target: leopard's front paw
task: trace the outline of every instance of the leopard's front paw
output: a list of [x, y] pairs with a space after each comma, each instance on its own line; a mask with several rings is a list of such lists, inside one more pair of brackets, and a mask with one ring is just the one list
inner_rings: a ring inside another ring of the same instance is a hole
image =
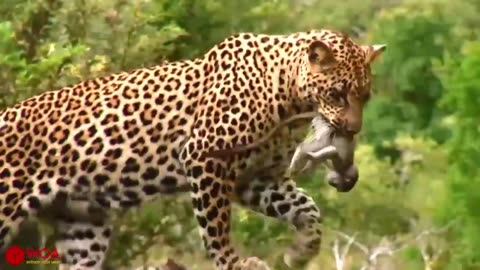
[[258, 258], [256, 257], [250, 257], [244, 259], [240, 261], [235, 265], [234, 270], [271, 270], [269, 266], [264, 262]]

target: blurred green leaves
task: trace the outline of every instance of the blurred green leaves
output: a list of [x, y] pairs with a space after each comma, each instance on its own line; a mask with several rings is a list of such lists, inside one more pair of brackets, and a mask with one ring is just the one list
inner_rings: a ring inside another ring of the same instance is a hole
[[440, 70], [441, 76], [445, 85], [446, 92], [442, 101], [442, 105], [451, 112], [454, 119], [451, 125], [452, 131], [452, 137], [447, 145], [449, 151], [450, 167], [448, 172], [449, 196], [440, 210], [441, 217], [445, 220], [455, 218], [460, 220], [461, 226], [456, 227], [456, 235], [460, 237], [455, 248], [463, 251], [454, 254], [457, 269], [468, 267], [463, 269], [475, 269], [480, 267], [480, 257], [478, 251], [480, 247], [480, 216], [477, 208], [480, 203], [480, 194], [476, 191], [480, 186], [480, 168], [477, 164], [480, 160], [480, 116], [479, 112], [480, 104], [480, 42], [469, 42], [464, 45], [460, 59], [447, 59], [445, 65]]

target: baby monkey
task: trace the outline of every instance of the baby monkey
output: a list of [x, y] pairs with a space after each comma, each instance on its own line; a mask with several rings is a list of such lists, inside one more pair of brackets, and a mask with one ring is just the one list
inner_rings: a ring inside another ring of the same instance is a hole
[[327, 176], [328, 183], [340, 192], [348, 192], [353, 188], [358, 180], [358, 169], [353, 163], [355, 142], [353, 138], [349, 139], [344, 137], [335, 135], [330, 125], [325, 121], [323, 117], [317, 115], [312, 121], [312, 131], [302, 143], [297, 147], [290, 164], [288, 172], [289, 176], [296, 174], [303, 173], [317, 167], [320, 163], [325, 162], [329, 169]]
[[290, 117], [271, 130], [267, 135], [256, 142], [250, 144], [237, 146], [232, 148], [212, 151], [206, 156], [215, 157], [224, 157], [235, 153], [239, 153], [256, 148], [269, 140], [279, 128], [299, 119], [313, 118], [312, 123], [312, 131], [302, 143], [297, 147], [287, 172], [287, 176], [303, 173], [316, 167], [320, 163], [325, 162], [330, 170], [327, 175], [328, 183], [340, 192], [348, 192], [354, 187], [358, 179], [358, 169], [353, 163], [353, 159], [355, 143], [353, 138], [346, 138], [341, 136], [335, 135], [334, 131], [330, 124], [326, 122], [322, 116], [315, 112], [307, 112]]

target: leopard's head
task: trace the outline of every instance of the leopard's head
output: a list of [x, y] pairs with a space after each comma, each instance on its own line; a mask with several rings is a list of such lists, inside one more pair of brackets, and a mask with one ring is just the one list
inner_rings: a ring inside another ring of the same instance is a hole
[[386, 50], [386, 45], [359, 45], [352, 41], [348, 36], [335, 32], [326, 32], [319, 39], [311, 41], [308, 45], [307, 49], [308, 53], [306, 82], [305, 89], [310, 97], [318, 104], [319, 113], [323, 115], [328, 122], [340, 133], [352, 136], [360, 132], [362, 125], [363, 110], [370, 97], [372, 80], [371, 65]]

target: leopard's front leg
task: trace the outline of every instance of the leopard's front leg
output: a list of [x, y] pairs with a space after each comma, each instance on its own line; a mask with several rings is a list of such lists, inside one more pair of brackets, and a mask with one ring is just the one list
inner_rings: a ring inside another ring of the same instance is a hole
[[254, 257], [240, 259], [235, 251], [230, 239], [231, 198], [234, 194], [233, 189], [234, 179], [229, 179], [225, 165], [223, 161], [211, 158], [205, 158], [202, 152], [198, 150], [195, 146], [202, 143], [202, 138], [197, 139], [191, 138], [186, 144], [181, 154], [181, 158], [184, 163], [185, 169], [191, 188], [191, 195], [194, 212], [199, 225], [200, 234], [203, 240], [204, 245], [212, 259], [213, 259], [218, 270], [269, 270], [270, 268], [262, 261]]
[[243, 182], [245, 185], [237, 185], [235, 190], [240, 204], [262, 214], [282, 220], [294, 225], [296, 232], [296, 236], [294, 242], [284, 255], [284, 261], [291, 269], [300, 269], [319, 252], [321, 241], [321, 232], [320, 228], [321, 220], [321, 214], [319, 209], [312, 198], [299, 188], [293, 180], [286, 178], [281, 181], [275, 176], [265, 176], [263, 177], [255, 178], [248, 182]]

